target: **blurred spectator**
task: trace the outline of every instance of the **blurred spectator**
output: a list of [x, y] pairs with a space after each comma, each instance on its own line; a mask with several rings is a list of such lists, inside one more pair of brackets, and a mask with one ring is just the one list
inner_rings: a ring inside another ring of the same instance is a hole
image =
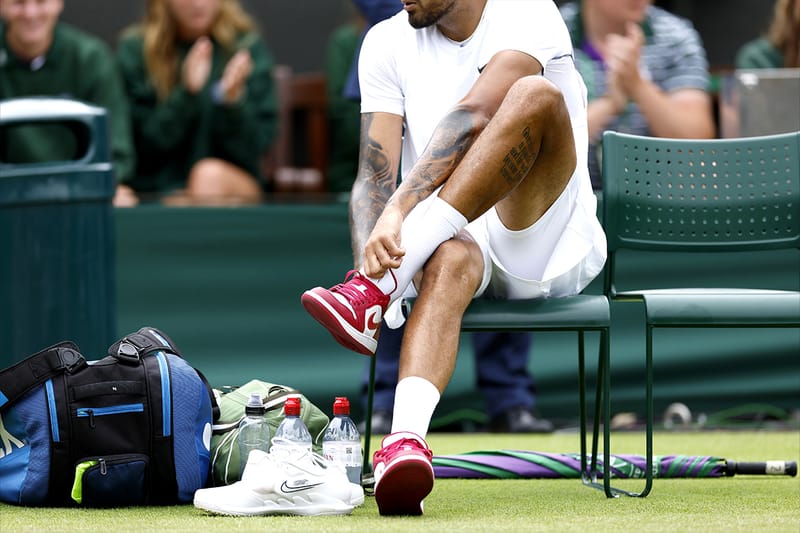
[[254, 22], [237, 0], [147, 0], [143, 22], [125, 31], [118, 48], [118, 57], [130, 102], [135, 146], [138, 160], [135, 176], [130, 183], [137, 192], [162, 194], [168, 204], [233, 204], [258, 202], [262, 198], [264, 181], [261, 176], [262, 156], [274, 138], [277, 124], [276, 97], [272, 76], [273, 58], [258, 33]]
[[766, 35], [745, 44], [737, 54], [735, 64], [737, 68], [800, 68], [800, 0], [776, 0], [772, 21]]
[[[367, 23], [364, 28], [358, 44], [358, 50], [360, 50], [361, 43], [368, 30], [375, 24], [392, 16], [402, 9], [402, 3], [396, 0], [352, 0]], [[358, 77], [358, 53], [352, 58], [352, 63], [345, 88], [345, 96], [356, 101], [360, 101], [360, 89]]]
[[652, 0], [584, 0], [564, 4], [560, 9], [571, 34], [577, 63], [588, 90], [588, 113], [590, 144], [589, 163], [593, 186], [597, 190], [601, 187], [599, 145], [603, 131], [608, 130], [660, 137], [687, 138], [712, 138], [715, 132], [707, 57], [700, 38], [690, 22], [652, 5]]
[[[118, 184], [130, 178], [134, 169], [135, 159], [131, 136], [127, 102], [122, 82], [111, 51], [103, 41], [58, 20], [64, 8], [64, 0], [1, 0], [0, 8], [0, 100], [28, 96], [50, 96], [77, 99], [106, 109], [114, 171]], [[15, 128], [0, 145], [0, 160], [15, 163], [75, 159], [75, 141], [66, 129], [43, 125]], [[137, 198], [127, 186], [118, 186], [114, 201], [117, 206], [133, 205]]]
[[359, 146], [360, 116], [360, 103], [347, 97], [344, 93], [353, 59], [357, 54], [365, 21], [359, 14], [354, 14], [351, 20], [335, 29], [328, 41], [325, 67], [326, 71], [328, 106], [328, 117], [330, 122], [332, 143], [328, 173], [328, 190], [332, 192], [350, 192], [357, 171]]

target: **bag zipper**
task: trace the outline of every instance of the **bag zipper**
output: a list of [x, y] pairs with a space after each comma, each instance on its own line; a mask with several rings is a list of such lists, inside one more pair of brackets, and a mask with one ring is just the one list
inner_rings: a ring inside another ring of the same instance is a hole
[[76, 416], [80, 418], [87, 417], [89, 418], [89, 424], [91, 428], [95, 428], [94, 417], [97, 416], [101, 416], [141, 412], [145, 411], [142, 403], [136, 403], [134, 404], [123, 404], [114, 406], [102, 407], [91, 407], [77, 408], [76, 412]]

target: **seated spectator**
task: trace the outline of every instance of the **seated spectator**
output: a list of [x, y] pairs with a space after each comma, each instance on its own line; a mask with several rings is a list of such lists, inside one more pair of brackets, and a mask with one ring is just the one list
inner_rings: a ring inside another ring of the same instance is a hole
[[328, 189], [332, 192], [350, 192], [357, 172], [359, 143], [360, 119], [360, 103], [346, 97], [344, 93], [351, 65], [359, 47], [365, 19], [356, 13], [350, 21], [335, 28], [327, 42], [325, 70], [327, 82], [328, 114], [331, 130], [331, 138], [336, 140], [331, 145], [330, 161], [328, 171]]
[[774, 12], [771, 24], [766, 35], [745, 44], [737, 54], [735, 62], [736, 67], [742, 69], [775, 68], [800, 68], [800, 0], [776, 0], [774, 8]]
[[[111, 49], [102, 41], [59, 20], [64, 7], [64, 0], [1, 0], [0, 8], [0, 100], [30, 96], [68, 97], [106, 108], [114, 173], [118, 184], [131, 178], [135, 162], [126, 97]], [[0, 160], [11, 163], [62, 160], [74, 159], [75, 143], [71, 133], [63, 128], [39, 125], [15, 129], [0, 144]], [[119, 185], [114, 200], [115, 205], [124, 206], [136, 204], [136, 197], [128, 187]]]
[[138, 163], [131, 185], [138, 193], [159, 195], [167, 204], [233, 204], [258, 202], [262, 199], [264, 181], [261, 175], [262, 155], [273, 141], [277, 124], [276, 97], [272, 76], [273, 58], [257, 32], [254, 21], [243, 9], [238, 0], [147, 0], [144, 21], [124, 32], [118, 48], [118, 57], [131, 107], [132, 124]]
[[602, 133], [607, 130], [660, 137], [689, 138], [712, 138], [715, 132], [707, 57], [700, 38], [690, 22], [652, 5], [652, 0], [633, 2], [626, 0], [585, 0], [563, 4], [561, 12], [571, 34], [577, 64], [588, 90], [588, 117], [590, 141], [589, 164], [593, 187], [598, 190], [601, 186], [600, 164], [598, 154]]

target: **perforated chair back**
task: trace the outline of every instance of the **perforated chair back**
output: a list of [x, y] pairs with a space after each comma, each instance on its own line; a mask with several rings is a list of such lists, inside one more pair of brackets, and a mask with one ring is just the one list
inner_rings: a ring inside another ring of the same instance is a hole
[[654, 138], [607, 132], [603, 136], [603, 175], [604, 221], [607, 232], [609, 255], [606, 289], [613, 289], [616, 250], [624, 249], [659, 251], [742, 251], [787, 248], [800, 248], [800, 132], [738, 139], [682, 140]]
[[[606, 132], [603, 138], [603, 169], [604, 211], [609, 254], [606, 267], [605, 290], [612, 301], [638, 301], [643, 303], [645, 322], [645, 404], [646, 464], [652, 464], [654, 415], [653, 331], [658, 328], [800, 328], [800, 293], [796, 290], [766, 290], [762, 288], [696, 286], [683, 277], [689, 285], [662, 289], [644, 287], [617, 293], [617, 252], [624, 249], [649, 252], [743, 252], [790, 249], [796, 254], [800, 246], [800, 132], [738, 139], [688, 140], [661, 139]], [[651, 491], [654, 469], [647, 468], [644, 490], [629, 495], [645, 496]], [[764, 270], [758, 283], [770, 283], [772, 276]], [[610, 382], [603, 383], [605, 399], [610, 396]]]

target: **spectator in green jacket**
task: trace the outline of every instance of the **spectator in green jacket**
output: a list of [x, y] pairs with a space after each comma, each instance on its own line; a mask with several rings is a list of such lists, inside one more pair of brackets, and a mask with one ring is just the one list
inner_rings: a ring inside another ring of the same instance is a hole
[[181, 204], [257, 203], [262, 197], [261, 159], [276, 135], [277, 105], [272, 76], [273, 58], [258, 33], [254, 22], [237, 0], [147, 0], [144, 20], [124, 33], [118, 48], [118, 56], [130, 102], [134, 137], [138, 163], [132, 187], [142, 194], [153, 193], [163, 196], [165, 203]]
[[766, 35], [745, 44], [737, 54], [735, 63], [737, 68], [800, 68], [800, 0], [776, 0], [772, 22]]
[[[97, 38], [58, 20], [64, 8], [63, 0], [1, 0], [0, 6], [0, 99], [34, 96], [64, 97], [83, 101], [106, 109], [110, 134], [110, 145], [115, 176], [119, 184], [132, 176], [135, 163], [135, 155], [131, 137], [127, 100], [113, 54], [107, 45]], [[16, 128], [0, 144], [0, 160], [11, 163], [63, 160], [75, 159], [76, 141], [67, 129], [39, 124]], [[118, 206], [131, 205], [136, 202], [136, 197], [127, 186], [118, 186], [114, 202]]]

